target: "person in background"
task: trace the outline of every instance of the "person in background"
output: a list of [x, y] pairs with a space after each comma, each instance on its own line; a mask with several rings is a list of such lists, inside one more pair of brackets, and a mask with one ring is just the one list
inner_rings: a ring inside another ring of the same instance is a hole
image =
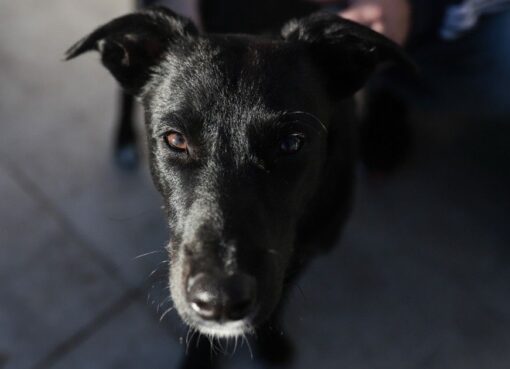
[[404, 47], [418, 65], [420, 77], [412, 80], [394, 68], [373, 82], [367, 97], [367, 112], [362, 129], [362, 156], [368, 169], [388, 171], [397, 167], [409, 149], [412, 136], [407, 123], [409, 105], [415, 105], [464, 116], [466, 120], [473, 119], [483, 123], [509, 121], [510, 116], [510, 16], [510, 0], [352, 0], [340, 10], [335, 9], [335, 2], [327, 1], [321, 4], [345, 18], [355, 21], [383, 34]]

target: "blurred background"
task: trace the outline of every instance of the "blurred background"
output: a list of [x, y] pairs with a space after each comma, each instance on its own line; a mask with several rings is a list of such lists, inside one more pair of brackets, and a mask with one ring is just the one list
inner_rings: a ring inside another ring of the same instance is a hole
[[[168, 237], [159, 197], [150, 180], [145, 159], [136, 171], [119, 170], [112, 156], [118, 97], [117, 85], [93, 54], [66, 63], [62, 62], [64, 50], [95, 27], [134, 8], [130, 1], [75, 0], [21, 1], [0, 1], [0, 369], [85, 368], [175, 368], [186, 345], [186, 331], [173, 312], [161, 317], [170, 306], [165, 285], [166, 256], [163, 247]], [[394, 89], [409, 97], [405, 117], [411, 124], [413, 150], [390, 175], [360, 167], [354, 211], [338, 247], [330, 254], [314, 261], [299, 282], [288, 303], [285, 332], [296, 341], [295, 368], [510, 368], [510, 147], [509, 91], [488, 83], [487, 71], [497, 72], [500, 82], [508, 81], [510, 26], [499, 12], [500, 28], [496, 34], [483, 18], [465, 39], [418, 46], [410, 51], [423, 63], [428, 99], [400, 87]], [[225, 365], [231, 368], [259, 368], [262, 364], [251, 360], [246, 344]], [[503, 44], [487, 54], [472, 49], [472, 37]], [[473, 77], [466, 82], [451, 70]], [[506, 64], [506, 72], [496, 68]]]

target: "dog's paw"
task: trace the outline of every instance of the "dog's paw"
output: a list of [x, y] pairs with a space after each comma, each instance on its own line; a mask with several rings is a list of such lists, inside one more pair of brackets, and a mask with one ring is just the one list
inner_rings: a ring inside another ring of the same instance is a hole
[[258, 337], [256, 342], [256, 346], [258, 357], [267, 363], [273, 365], [286, 365], [292, 362], [294, 355], [294, 346], [291, 340], [282, 332], [272, 332], [270, 335], [268, 334]]
[[116, 163], [119, 168], [125, 170], [131, 170], [135, 169], [138, 165], [139, 161], [139, 157], [136, 145], [135, 143], [128, 143], [130, 144], [117, 145], [114, 154]]

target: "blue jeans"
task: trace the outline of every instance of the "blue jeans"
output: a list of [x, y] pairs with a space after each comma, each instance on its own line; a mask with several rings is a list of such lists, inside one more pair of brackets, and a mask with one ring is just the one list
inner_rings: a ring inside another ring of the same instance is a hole
[[412, 56], [417, 62], [421, 70], [422, 75], [418, 86], [407, 83], [399, 88], [400, 92], [412, 102], [427, 108], [449, 111], [456, 113], [474, 114], [478, 117], [506, 117], [510, 119], [510, 10], [501, 13], [484, 16], [479, 20], [479, 24], [470, 32], [453, 41], [444, 41], [432, 42], [422, 46], [413, 51]]

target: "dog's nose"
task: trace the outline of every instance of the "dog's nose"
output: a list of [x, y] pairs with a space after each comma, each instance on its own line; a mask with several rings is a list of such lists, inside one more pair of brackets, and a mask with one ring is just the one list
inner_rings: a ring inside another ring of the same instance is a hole
[[226, 320], [231, 321], [240, 320], [248, 316], [253, 310], [255, 306], [256, 294], [256, 283], [254, 278], [245, 274], [237, 274], [226, 277], [219, 278], [210, 274], [202, 273], [188, 279], [187, 298], [192, 309], [202, 318], [208, 320], [224, 321]]

